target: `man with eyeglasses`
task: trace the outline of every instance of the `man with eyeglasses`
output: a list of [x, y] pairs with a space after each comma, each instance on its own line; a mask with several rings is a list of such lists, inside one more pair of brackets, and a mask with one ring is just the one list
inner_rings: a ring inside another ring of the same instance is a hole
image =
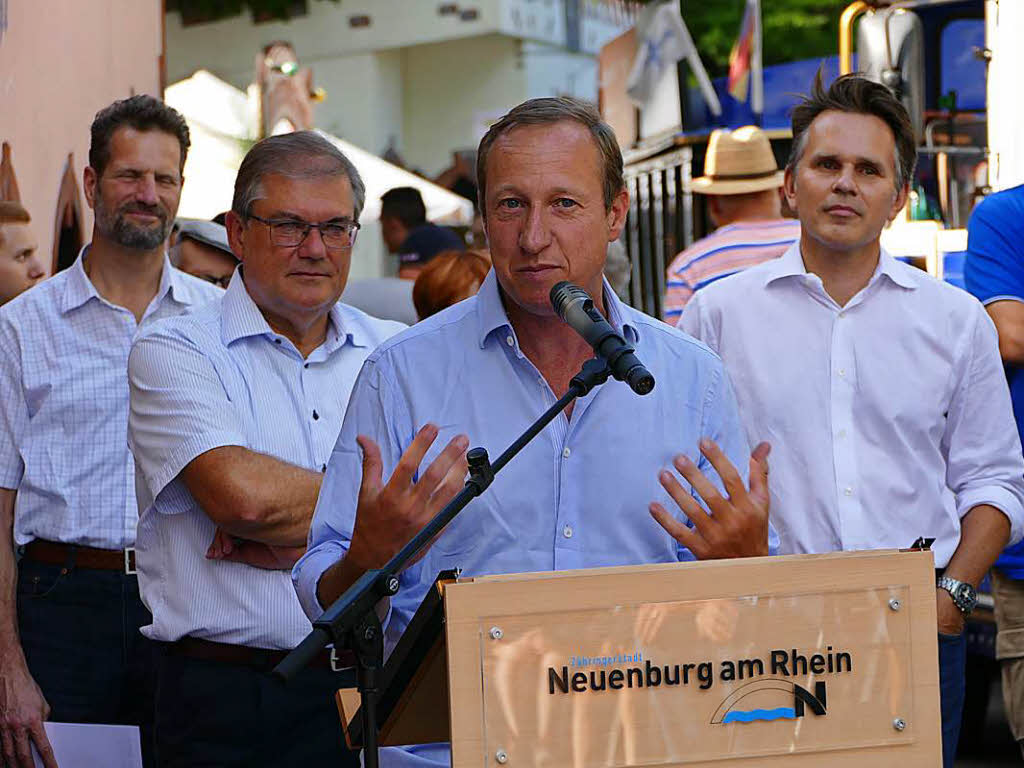
[[302, 553], [325, 466], [341, 427], [350, 390], [364, 360], [379, 343], [405, 326], [376, 319], [338, 302], [346, 281], [366, 190], [353, 164], [331, 144], [316, 133], [302, 132], [270, 137], [254, 146], [241, 163], [226, 224], [229, 241], [241, 264], [220, 300], [192, 314], [159, 325], [136, 341], [129, 360], [130, 397], [129, 442], [135, 457], [141, 514], [137, 544], [140, 588], [154, 619], [142, 632], [162, 644], [156, 711], [157, 753], [161, 766], [357, 765], [354, 754], [346, 751], [333, 695], [345, 683], [337, 660], [324, 654], [289, 687], [280, 686], [268, 673], [311, 628], [290, 584], [289, 569]]

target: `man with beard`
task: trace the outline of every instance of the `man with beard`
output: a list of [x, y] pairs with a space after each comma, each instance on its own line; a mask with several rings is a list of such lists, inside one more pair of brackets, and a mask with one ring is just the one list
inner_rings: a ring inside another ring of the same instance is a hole
[[[84, 173], [85, 196], [95, 215], [92, 238], [72, 267], [0, 308], [0, 738], [6, 766], [32, 766], [31, 742], [38, 748], [48, 768], [56, 765], [41, 721], [120, 723], [142, 725], [143, 753], [149, 763], [149, 725], [152, 721], [152, 648], [137, 630], [151, 620], [140, 599], [133, 565], [137, 512], [133, 463], [127, 447], [128, 386], [126, 371], [130, 345], [140, 328], [218, 296], [220, 289], [170, 267], [164, 245], [178, 206], [190, 133], [181, 115], [152, 97], [140, 95], [116, 102], [98, 113], [92, 125], [89, 164]], [[13, 556], [15, 546], [23, 553], [19, 563]]]

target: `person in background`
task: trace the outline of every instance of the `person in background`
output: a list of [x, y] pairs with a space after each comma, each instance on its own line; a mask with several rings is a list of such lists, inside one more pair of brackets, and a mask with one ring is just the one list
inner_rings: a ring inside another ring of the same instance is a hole
[[1024, 535], [1024, 464], [993, 324], [978, 301], [965, 292], [895, 259], [879, 245], [881, 232], [905, 205], [916, 162], [916, 142], [908, 111], [887, 87], [856, 75], [843, 75], [825, 89], [819, 72], [810, 94], [792, 111], [793, 147], [785, 174], [785, 192], [801, 223], [801, 238], [781, 256], [706, 287], [687, 303], [678, 326], [719, 353], [735, 386], [747, 435], [776, 442], [772, 466], [772, 516], [786, 554], [910, 547], [920, 536], [934, 537], [935, 591], [944, 766], [953, 766], [964, 700], [965, 620], [976, 603], [976, 588], [1003, 548]]
[[712, 133], [705, 156], [704, 175], [694, 180], [691, 186], [693, 191], [706, 195], [709, 216], [717, 228], [713, 233], [695, 242], [674, 258], [667, 270], [663, 318], [670, 324], [676, 323], [685, 305], [697, 290], [717, 280], [780, 255], [799, 238], [800, 226], [798, 220], [782, 218], [780, 192], [784, 173], [778, 169], [768, 138], [759, 127], [747, 126], [732, 131], [720, 129]]
[[[178, 315], [221, 294], [219, 289], [171, 267], [164, 247], [179, 204], [190, 132], [181, 115], [151, 96], [137, 95], [101, 109], [92, 124], [88, 166], [84, 172], [84, 194], [95, 215], [92, 238], [71, 266], [0, 308], [0, 734], [6, 766], [31, 767], [30, 743], [34, 743], [49, 768], [55, 763], [41, 722], [48, 717], [63, 722], [141, 725], [144, 762], [151, 766], [154, 648], [138, 629], [152, 620], [139, 595], [134, 550], [138, 513], [132, 460], [127, 445], [128, 393], [126, 373], [129, 350], [136, 334], [162, 318]], [[22, 548], [23, 557], [15, 564], [14, 545]]]
[[416, 279], [412, 294], [418, 317], [421, 320], [476, 294], [491, 267], [490, 257], [486, 252], [477, 250], [441, 252], [422, 269]]
[[222, 288], [226, 288], [239, 262], [230, 247], [225, 227], [215, 222], [191, 219], [178, 219], [179, 227], [177, 242], [168, 252], [173, 265], [185, 272]]
[[406, 325], [415, 324], [419, 319], [412, 299], [413, 279], [390, 276], [375, 278], [354, 279], [347, 282], [342, 298], [343, 302], [377, 318], [396, 321]]
[[[968, 223], [968, 248], [964, 271], [966, 289], [983, 303], [997, 330], [999, 350], [1008, 382], [1018, 434], [1024, 439], [1024, 185], [994, 193], [981, 201], [974, 210]], [[1010, 728], [1024, 755], [1024, 540], [1004, 550], [994, 564], [991, 577], [997, 627], [996, 658], [1000, 661], [1004, 706]]]
[[31, 218], [28, 212], [20, 203], [9, 201], [0, 201], [0, 307], [48, 276], [47, 269], [38, 250], [38, 242], [30, 225]]
[[631, 270], [632, 266], [624, 243], [620, 239], [608, 243], [606, 264], [604, 271], [604, 275], [620, 300], [628, 303], [630, 299], [629, 294], [629, 289], [631, 278]]
[[380, 220], [382, 235], [389, 252], [399, 256], [398, 277], [414, 279], [420, 268], [438, 253], [445, 250], [465, 250], [465, 244], [455, 232], [427, 221], [425, 204], [419, 191], [413, 187], [396, 187], [382, 194]]

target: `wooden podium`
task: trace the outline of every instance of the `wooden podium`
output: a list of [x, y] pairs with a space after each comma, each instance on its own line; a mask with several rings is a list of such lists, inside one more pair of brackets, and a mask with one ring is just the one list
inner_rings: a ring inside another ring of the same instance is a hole
[[[934, 768], [941, 765], [941, 748], [934, 570], [932, 552], [889, 550], [522, 574], [442, 581], [429, 594], [389, 660], [380, 707], [382, 745], [451, 741], [453, 768], [508, 765], [562, 768], [609, 768], [621, 766], [762, 767], [798, 766]], [[340, 691], [338, 703], [352, 744], [360, 743], [356, 691]]]

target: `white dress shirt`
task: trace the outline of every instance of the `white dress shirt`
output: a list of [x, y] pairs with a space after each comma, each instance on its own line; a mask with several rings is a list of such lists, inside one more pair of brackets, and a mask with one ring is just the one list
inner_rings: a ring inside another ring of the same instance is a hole
[[877, 270], [866, 287], [841, 308], [825, 291], [819, 277], [806, 272], [797, 242], [781, 257], [706, 287], [688, 303], [678, 325], [719, 352], [734, 383], [750, 444], [766, 439], [774, 445], [770, 458], [771, 516], [780, 536], [782, 553], [810, 553], [910, 546], [919, 536], [933, 537], [936, 567], [945, 567], [960, 542], [960, 519], [977, 505], [991, 504], [1011, 520], [1011, 542], [1020, 540], [1024, 527], [1024, 465], [994, 327], [980, 303], [965, 292], [898, 261], [883, 250]]
[[137, 562], [142, 599], [153, 614], [153, 623], [141, 629], [148, 638], [170, 642], [186, 636], [260, 648], [293, 649], [311, 627], [297, 600], [287, 570], [264, 570], [244, 564], [205, 558], [217, 527], [196, 503], [178, 474], [198, 455], [221, 446], [240, 446], [310, 470], [323, 471], [339, 433], [351, 389], [364, 360], [377, 344], [406, 326], [374, 318], [340, 303], [331, 308], [326, 341], [304, 358], [290, 340], [272, 330], [247, 291], [239, 268], [220, 301], [155, 326], [136, 341], [129, 360], [131, 395], [129, 441], [136, 460], [141, 514], [137, 545]]
[[130, 310], [110, 303], [100, 295], [82, 267], [87, 244], [72, 266], [29, 290], [0, 308], [0, 487], [17, 490], [14, 529], [14, 541], [20, 546], [37, 538], [108, 549], [122, 549], [133, 545], [138, 517], [132, 460], [126, 441], [128, 406], [127, 359], [135, 335], [158, 320], [176, 315], [223, 294], [221, 289], [173, 268], [165, 256], [160, 285], [139, 324]]

